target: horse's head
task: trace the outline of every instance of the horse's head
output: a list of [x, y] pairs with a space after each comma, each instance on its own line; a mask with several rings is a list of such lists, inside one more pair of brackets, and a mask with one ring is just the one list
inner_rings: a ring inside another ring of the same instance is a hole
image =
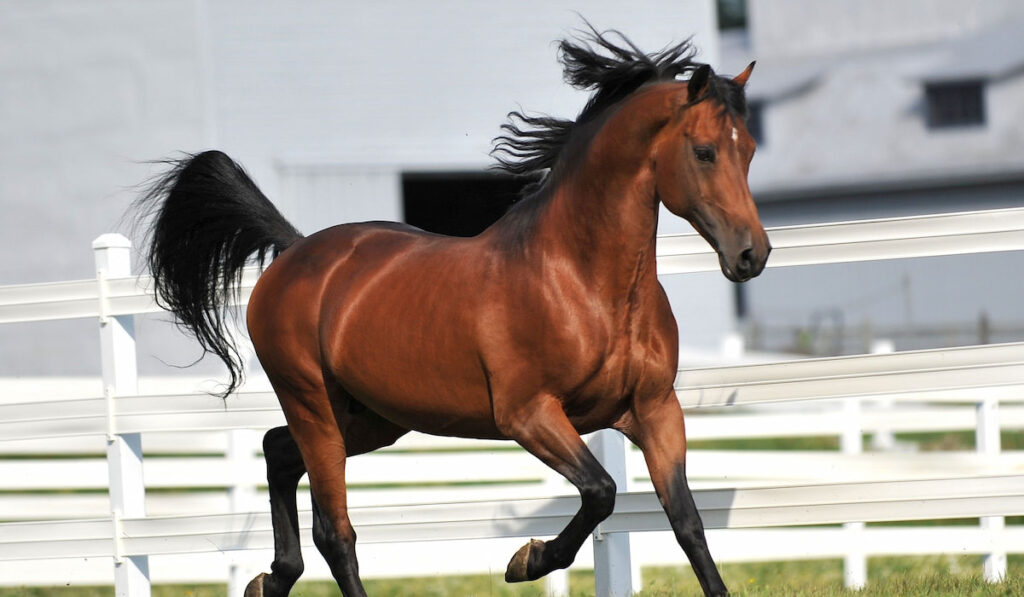
[[659, 198], [671, 212], [688, 220], [716, 251], [724, 275], [732, 281], [743, 282], [760, 274], [772, 248], [761, 223], [748, 186], [747, 176], [756, 145], [745, 127], [745, 104], [743, 88], [753, 68], [752, 62], [744, 72], [732, 79], [717, 77], [706, 64], [695, 69], [683, 92], [679, 93], [671, 120], [658, 134], [654, 149], [656, 187]]

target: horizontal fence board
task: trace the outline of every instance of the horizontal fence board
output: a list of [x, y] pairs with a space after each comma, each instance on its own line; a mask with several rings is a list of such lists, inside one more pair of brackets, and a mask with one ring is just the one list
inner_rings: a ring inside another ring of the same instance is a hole
[[[809, 413], [782, 408], [783, 404], [770, 404], [767, 409], [739, 414], [729, 414], [705, 409], [693, 410], [688, 414], [687, 440], [775, 438], [840, 435], [849, 425], [848, 417], [834, 404], [830, 406], [824, 400], [818, 405], [826, 407]], [[902, 433], [975, 430], [977, 422], [976, 408], [972, 405], [896, 403], [880, 406], [874, 398], [862, 400], [860, 425], [864, 433], [883, 431]], [[196, 431], [147, 431], [142, 446], [146, 455], [225, 454], [230, 430]], [[0, 441], [0, 456], [53, 455], [68, 456], [85, 455], [104, 456], [106, 447], [105, 440], [97, 430], [96, 435]], [[515, 444], [506, 440], [482, 440], [432, 436], [413, 432], [404, 436], [395, 444], [376, 452], [437, 451], [468, 451], [494, 449], [508, 449]], [[1024, 429], [1024, 406], [1008, 403], [999, 408], [1000, 427], [1005, 430]]]
[[[1016, 250], [1024, 250], [1024, 207], [985, 211], [771, 228], [768, 233], [774, 248], [767, 265], [773, 267]], [[101, 315], [100, 294], [96, 280], [75, 281], [0, 287], [0, 323], [91, 317]], [[704, 240], [696, 234], [659, 236], [657, 250], [658, 270], [660, 275], [719, 270], [718, 258]], [[160, 311], [151, 294], [152, 280], [148, 275], [135, 278], [112, 278], [107, 280], [105, 313], [110, 316]], [[257, 267], [244, 269], [239, 302], [246, 302], [259, 275]]]
[[[1009, 209], [834, 223], [780, 227], [767, 229], [773, 250], [766, 266], [775, 267], [961, 254], [1017, 250], [1024, 250], [1024, 208]], [[695, 234], [659, 236], [657, 250], [659, 275], [719, 270], [718, 258], [702, 238]]]
[[802, 360], [767, 364], [716, 367], [680, 370], [676, 380], [676, 390], [684, 408], [714, 407], [786, 401], [830, 398], [897, 395], [901, 400], [920, 399], [964, 400], [981, 390], [995, 388], [1021, 400], [1020, 383], [1024, 376], [1024, 343], [1006, 344]]
[[87, 280], [4, 286], [0, 288], [0, 323], [26, 322], [88, 317], [97, 317], [99, 313], [99, 300], [98, 281], [94, 279]]
[[[113, 431], [117, 433], [144, 433], [154, 431], [205, 431], [239, 429], [263, 429], [286, 424], [276, 397], [272, 392], [241, 392], [225, 402], [216, 397], [201, 393], [169, 395], [143, 395], [114, 397], [115, 422]], [[106, 398], [97, 397], [63, 401], [46, 402], [46, 409], [37, 402], [0, 404], [0, 440], [22, 440], [85, 435], [106, 435], [108, 431], [108, 406]]]
[[[857, 396], [894, 396], [902, 400], [977, 400], [995, 390], [1000, 399], [1023, 400], [1019, 382], [1024, 378], [1024, 343], [1006, 344], [794, 361], [768, 364], [718, 367], [681, 370], [675, 386], [684, 408], [713, 407]], [[185, 430], [207, 431], [237, 429], [264, 429], [285, 423], [274, 393], [253, 391], [235, 395], [226, 403], [207, 394], [145, 395], [114, 398], [114, 431], [121, 433]], [[0, 404], [0, 438], [7, 441], [108, 433], [108, 401], [100, 397], [50, 402], [44, 410], [38, 402]]]
[[[846, 454], [836, 451], [779, 450], [692, 450], [688, 453], [688, 476], [693, 480], [716, 479], [732, 482], [758, 480], [794, 481], [855, 479], [862, 480], [956, 476], [1024, 474], [1024, 451], [1007, 451], [993, 456], [970, 451], [912, 452], [870, 452], [859, 454]], [[524, 450], [507, 451], [441, 452], [408, 454], [374, 453], [351, 458], [346, 465], [346, 479], [353, 492], [365, 487], [393, 487], [395, 493], [414, 494], [427, 484], [535, 484], [560, 482], [562, 478]], [[143, 471], [147, 487], [153, 489], [195, 488], [224, 488], [236, 485], [265, 485], [265, 466], [262, 459], [234, 460], [220, 457], [200, 458], [145, 458]], [[107, 465], [103, 459], [19, 459], [0, 461], [0, 491], [81, 490], [102, 490], [108, 487]], [[632, 480], [646, 478], [647, 471], [643, 456], [638, 450], [629, 450], [626, 467]]]
[[[106, 288], [104, 294], [105, 303], [101, 308], [101, 296], [98, 279], [6, 286], [0, 287], [0, 324], [7, 323], [98, 317], [102, 314], [109, 316], [128, 315], [160, 312], [164, 310], [154, 300], [152, 279], [148, 274], [135, 277], [111, 278], [105, 279]], [[255, 266], [244, 269], [238, 298], [230, 304], [246, 304], [260, 272]]]
[[[1008, 515], [1024, 512], [1024, 476], [996, 476], [959, 479], [830, 484], [768, 488], [695, 491], [695, 498], [706, 528], [737, 528], [757, 526], [815, 525], [859, 521], [916, 520]], [[362, 543], [421, 541], [499, 537], [547, 536], [557, 533], [580, 506], [578, 496], [557, 498], [351, 508], [351, 516]], [[272, 545], [272, 528], [268, 512], [205, 516], [161, 517], [122, 520], [126, 555], [215, 552], [224, 550], [266, 548]], [[111, 536], [113, 526], [109, 520], [0, 524], [0, 559], [27, 559], [113, 555]], [[619, 494], [614, 515], [600, 525], [600, 532], [621, 532], [667, 530], [670, 526], [654, 493]], [[300, 513], [301, 526], [308, 529], [312, 521], [308, 510]]]

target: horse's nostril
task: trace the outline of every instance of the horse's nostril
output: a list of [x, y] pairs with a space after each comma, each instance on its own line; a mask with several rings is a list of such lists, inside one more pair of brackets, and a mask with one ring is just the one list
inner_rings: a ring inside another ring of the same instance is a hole
[[745, 274], [751, 272], [754, 266], [754, 252], [752, 247], [748, 247], [740, 253], [737, 263], [737, 268], [739, 272]]

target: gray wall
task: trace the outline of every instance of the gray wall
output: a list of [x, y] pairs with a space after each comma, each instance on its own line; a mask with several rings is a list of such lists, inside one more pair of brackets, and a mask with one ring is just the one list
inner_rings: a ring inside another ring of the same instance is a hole
[[[821, 189], [836, 185], [985, 175], [1024, 170], [1024, 47], [1020, 33], [1024, 28], [1024, 4], [1015, 0], [929, 0], [815, 2], [810, 0], [750, 0], [750, 28], [746, 41], [723, 46], [723, 66], [736, 70], [753, 58], [759, 63], [747, 91], [766, 102], [764, 122], [765, 142], [760, 145], [749, 176], [753, 190], [761, 192], [782, 192], [798, 189]], [[936, 130], [926, 127], [924, 82], [951, 77], [985, 79], [986, 126]]]
[[876, 50], [958, 38], [969, 32], [1005, 22], [1010, 17], [1024, 17], [1024, 4], [1014, 0], [836, 0], [826, 2], [815, 0], [747, 0], [751, 36], [759, 54], [766, 57], [820, 55]]

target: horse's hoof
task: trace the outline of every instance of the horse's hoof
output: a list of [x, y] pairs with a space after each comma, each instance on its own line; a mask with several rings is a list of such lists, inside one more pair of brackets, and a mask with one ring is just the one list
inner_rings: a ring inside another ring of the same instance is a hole
[[532, 538], [528, 543], [521, 547], [512, 558], [508, 565], [505, 576], [505, 581], [509, 583], [522, 582], [531, 580], [528, 576], [528, 564], [530, 557], [531, 551], [536, 550], [539, 552], [544, 546], [544, 542]]
[[263, 597], [264, 594], [263, 589], [263, 580], [269, 576], [265, 573], [261, 573], [253, 579], [246, 587], [243, 597]]

